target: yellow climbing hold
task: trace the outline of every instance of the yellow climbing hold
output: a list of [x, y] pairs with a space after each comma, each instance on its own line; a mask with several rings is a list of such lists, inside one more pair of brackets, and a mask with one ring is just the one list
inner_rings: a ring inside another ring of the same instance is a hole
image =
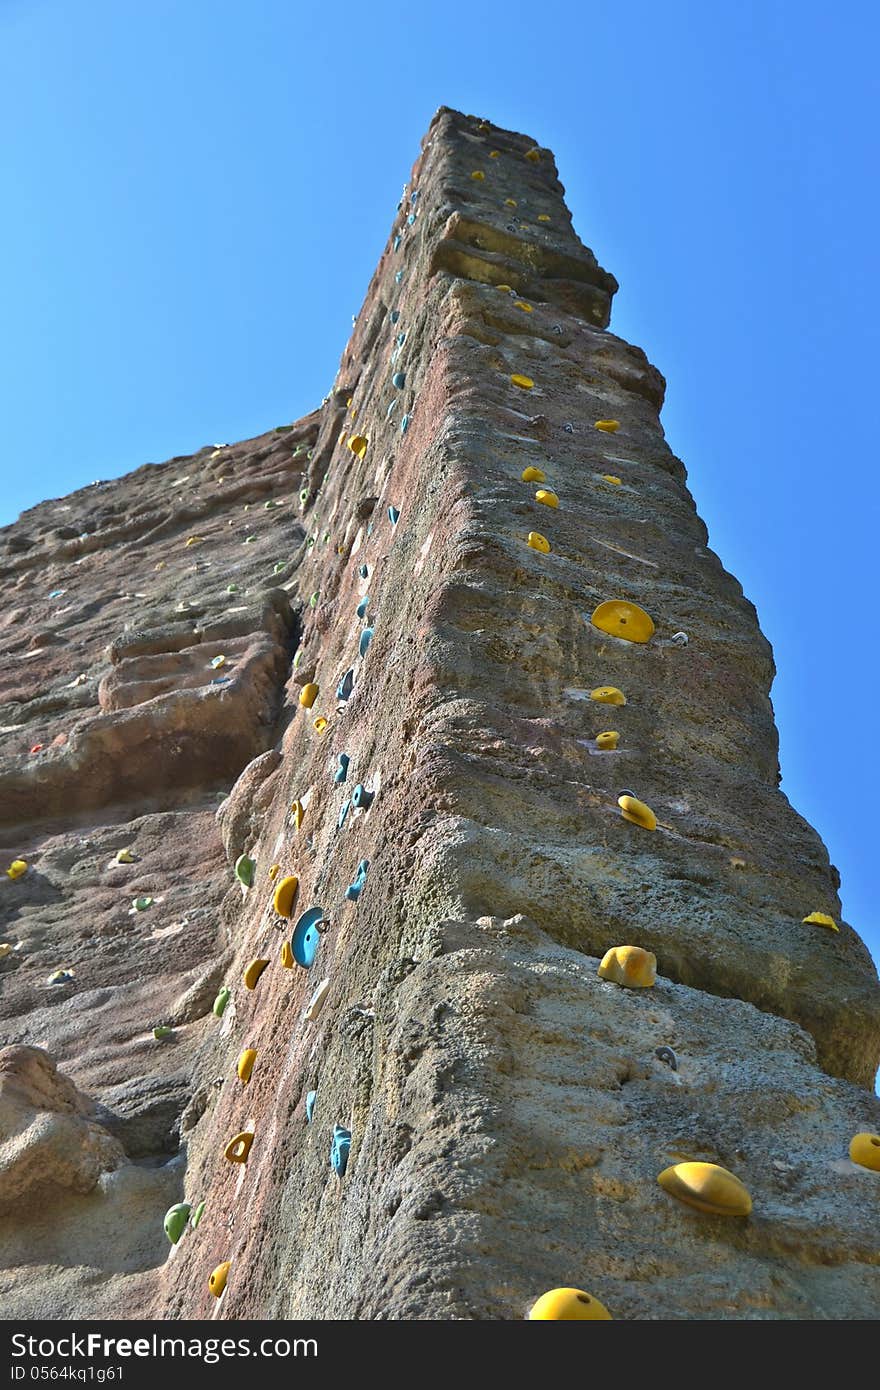
[[216, 1266], [209, 1278], [209, 1290], [213, 1296], [219, 1299], [225, 1290], [229, 1273], [231, 1266], [231, 1261], [226, 1261]]
[[525, 482], [544, 482], [546, 479], [546, 475], [542, 469], [533, 466], [529, 466], [521, 473], [521, 480]]
[[533, 147], [526, 152], [525, 153], [525, 158], [531, 162], [540, 162], [540, 151], [538, 147]]
[[612, 1320], [611, 1315], [601, 1302], [583, 1291], [572, 1288], [556, 1288], [542, 1295], [532, 1307], [528, 1316], [528, 1320]]
[[125, 864], [133, 862], [133, 857], [129, 848], [122, 848], [117, 853], [115, 857], [116, 864]]
[[665, 1169], [658, 1177], [658, 1182], [664, 1190], [688, 1205], [708, 1214], [731, 1216], [748, 1216], [752, 1209], [752, 1201], [748, 1191], [740, 1180], [720, 1165], [704, 1162], [682, 1162]]
[[657, 818], [653, 811], [644, 803], [630, 795], [623, 795], [618, 798], [618, 804], [624, 819], [649, 830], [655, 830], [657, 825]]
[[622, 691], [614, 687], [599, 687], [594, 689], [590, 693], [590, 699], [596, 702], [621, 706], [627, 703], [626, 698]]
[[286, 940], [282, 944], [280, 954], [282, 967], [288, 969], [292, 969], [295, 963], [290, 942]]
[[318, 716], [313, 722], [313, 726], [316, 732], [320, 734], [326, 731], [328, 724], [327, 718], [323, 716]]
[[187, 538], [185, 545], [187, 547], [191, 546], [200, 542], [202, 538], [196, 535], [194, 535]]
[[480, 170], [476, 170], [471, 173], [471, 179], [478, 181], [483, 181], [485, 178], [485, 173]]
[[542, 534], [535, 532], [529, 532], [527, 540], [528, 546], [542, 553], [549, 553], [551, 549], [550, 543]]
[[21, 877], [27, 872], [28, 866], [27, 862], [21, 859], [15, 859], [6, 871], [8, 877], [13, 881]]
[[535, 495], [535, 500], [539, 503], [554, 508], [558, 508], [559, 504], [559, 499], [557, 494], [553, 491], [549, 489], [538, 489]]
[[295, 800], [291, 806], [291, 813], [293, 817], [296, 830], [299, 831], [302, 825], [305, 813], [305, 808], [301, 800]]
[[489, 158], [499, 158], [501, 153], [499, 150], [494, 150], [490, 152]]
[[619, 739], [619, 733], [616, 731], [603, 731], [596, 735], [595, 743], [598, 748], [604, 750], [613, 750], [618, 747]]
[[299, 881], [297, 876], [291, 875], [280, 880], [275, 889], [273, 901], [274, 911], [280, 916], [287, 918], [291, 916], [294, 902], [298, 891]]
[[619, 421], [612, 419], [600, 420], [595, 422], [595, 428], [603, 432], [614, 433], [619, 429]]
[[513, 384], [523, 390], [531, 390], [534, 386], [534, 381], [530, 378], [521, 374], [512, 374], [510, 379]]
[[247, 1085], [251, 1077], [257, 1054], [256, 1050], [251, 1048], [245, 1048], [240, 1055], [237, 1066], [237, 1073], [242, 1083]]
[[353, 435], [348, 441], [347, 447], [362, 461], [365, 456], [368, 445], [368, 441], [367, 437], [359, 435]]
[[598, 605], [591, 616], [591, 624], [603, 632], [635, 643], [646, 643], [654, 633], [654, 623], [648, 613], [637, 605], [621, 600], [609, 600]]
[[600, 978], [631, 988], [648, 988], [654, 985], [656, 978], [656, 958], [654, 954], [638, 946], [625, 945], [612, 948], [605, 954], [598, 968], [598, 974]]
[[517, 201], [511, 198], [507, 198], [504, 205], [515, 208], [518, 206]]
[[801, 921], [805, 924], [813, 924], [822, 926], [830, 929], [839, 933], [839, 928], [833, 917], [823, 912], [817, 911], [813, 911]]
[[537, 221], [547, 223], [551, 220], [548, 214], [541, 214], [537, 216]]
[[870, 1170], [880, 1172], [880, 1135], [863, 1132], [855, 1135], [850, 1143], [849, 1150], [850, 1159], [858, 1165]]
[[504, 293], [512, 293], [512, 287], [508, 285], [504, 284], [500, 284], [496, 286], [497, 290]]
[[622, 485], [622, 479], [614, 475], [602, 475], [602, 479], [606, 482], [612, 485], [618, 486]]
[[311, 681], [302, 687], [299, 697], [299, 703], [301, 707], [310, 708], [314, 705], [319, 693], [319, 686]]
[[268, 874], [270, 881], [274, 882], [276, 879], [280, 871], [280, 865], [274, 864], [269, 868]]
[[224, 1150], [224, 1157], [231, 1162], [238, 1163], [246, 1163], [255, 1137], [253, 1132], [241, 1132], [228, 1142]]
[[533, 306], [524, 301], [518, 300], [514, 302], [514, 306], [523, 311], [529, 313], [533, 312]]
[[249, 964], [244, 971], [243, 980], [245, 987], [250, 990], [254, 989], [259, 979], [263, 972], [269, 964], [269, 960], [264, 958], [255, 958]]

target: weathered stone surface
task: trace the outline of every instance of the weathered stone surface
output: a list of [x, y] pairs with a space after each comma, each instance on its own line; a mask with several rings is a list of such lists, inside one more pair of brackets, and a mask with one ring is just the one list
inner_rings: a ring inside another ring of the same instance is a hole
[[[618, 1318], [857, 1318], [873, 1316], [880, 1300], [878, 1176], [849, 1162], [851, 1134], [880, 1127], [872, 1083], [880, 1051], [880, 989], [868, 952], [849, 923], [838, 934], [802, 923], [812, 909], [840, 916], [837, 876], [819, 839], [779, 792], [771, 655], [752, 606], [713, 553], [659, 421], [665, 382], [643, 353], [607, 331], [615, 281], [575, 237], [550, 152], [527, 160], [533, 141], [444, 109], [435, 116], [329, 396], [314, 416], [246, 443], [207, 450], [35, 508], [5, 532], [5, 583], [0, 852], [29, 861], [27, 875], [0, 883], [4, 1034], [47, 1050], [85, 1093], [120, 1165], [52, 1214], [8, 1215], [9, 1308], [45, 1314], [44, 1271], [59, 1270], [65, 1316], [98, 1307], [165, 1317], [518, 1318], [549, 1287], [587, 1287]], [[681, 1207], [655, 1181], [665, 1166], [688, 1159], [722, 1164], [747, 1185], [754, 1212], [734, 1224]], [[273, 867], [300, 880], [293, 918], [315, 905], [330, 919], [310, 970], [281, 964], [291, 925], [272, 910]], [[655, 953], [653, 988], [629, 991], [597, 978], [601, 956], [623, 942]], [[610, 597], [640, 604], [656, 624], [649, 643], [628, 643], [592, 627], [590, 613]], [[204, 1218], [169, 1256], [161, 1219], [171, 1202], [207, 1202]], [[621, 818], [621, 793], [646, 801], [659, 820], [652, 832]], [[334, 1125], [353, 1132], [345, 1180], [329, 1164]], [[226, 1163], [221, 1151], [242, 1130], [256, 1136], [247, 1165]], [[538, 466], [560, 507], [540, 506], [521, 473]], [[253, 888], [245, 892], [231, 870], [243, 852], [257, 861]], [[207, 1290], [211, 1269], [232, 1261], [221, 1304]], [[255, 956], [271, 962], [250, 991], [241, 974]], [[243, 1048], [257, 1051], [246, 1089], [235, 1072]], [[591, 701], [598, 686], [621, 688], [625, 706]], [[330, 987], [313, 1023], [303, 1013], [323, 979]], [[221, 983], [232, 991], [221, 1019], [211, 1009]], [[297, 703], [307, 681], [320, 687], [311, 710]], [[547, 555], [525, 544], [533, 529], [549, 538]], [[76, 972], [64, 986], [45, 983], [59, 965]], [[620, 733], [616, 750], [595, 746], [604, 729]], [[333, 780], [340, 752], [351, 758], [345, 783]], [[350, 698], [335, 692], [351, 668]]]

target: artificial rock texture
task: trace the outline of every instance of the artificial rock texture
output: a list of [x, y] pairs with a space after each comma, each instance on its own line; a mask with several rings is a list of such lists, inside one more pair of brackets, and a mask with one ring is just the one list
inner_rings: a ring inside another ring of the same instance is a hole
[[[839, 916], [838, 879], [820, 840], [779, 791], [771, 654], [750, 603], [714, 554], [659, 421], [665, 382], [641, 352], [607, 331], [615, 282], [574, 234], [550, 152], [478, 119], [441, 108], [430, 127], [329, 396], [312, 416], [236, 446], [218, 445], [36, 507], [5, 531], [0, 851], [31, 866], [0, 891], [0, 1015], [9, 1050], [0, 1054], [0, 1295], [10, 1315], [198, 1318], [518, 1319], [548, 1287], [586, 1287], [619, 1318], [859, 1318], [880, 1307], [880, 1179], [847, 1159], [852, 1133], [880, 1127], [872, 1083], [880, 1052], [880, 989], [859, 935], [802, 924], [813, 909]], [[755, 1209], [746, 1221], [701, 1216], [662, 1193], [655, 1176], [682, 1158], [721, 1162], [748, 1185]], [[329, 920], [312, 968], [284, 968], [279, 951], [292, 926], [272, 911], [273, 867], [300, 880], [293, 917], [317, 904]], [[602, 954], [617, 944], [645, 946], [659, 961], [655, 988], [633, 992], [596, 977]], [[640, 603], [657, 625], [646, 646], [603, 635], [589, 616], [608, 597]], [[204, 1218], [171, 1250], [161, 1228], [167, 1205], [205, 1200]], [[649, 803], [660, 820], [654, 833], [622, 820], [616, 798], [625, 789]], [[329, 1166], [334, 1124], [353, 1132], [345, 1179]], [[521, 472], [542, 468], [561, 505], [540, 506]], [[246, 1165], [225, 1161], [224, 1145], [243, 1130], [256, 1136]], [[232, 1261], [226, 1295], [212, 1299], [207, 1276], [222, 1260]], [[257, 862], [248, 891], [231, 871], [242, 852]], [[258, 1053], [246, 1088], [235, 1071], [243, 1047]], [[625, 707], [591, 701], [598, 686], [620, 687]], [[270, 961], [253, 991], [241, 979], [253, 957]], [[330, 987], [314, 1021], [303, 1016], [323, 979]], [[370, 863], [359, 897], [345, 896], [364, 859]], [[221, 1019], [211, 1009], [222, 983], [232, 992]], [[616, 751], [595, 746], [603, 729], [620, 732]], [[307, 682], [320, 686], [312, 709], [298, 705]], [[547, 555], [526, 545], [530, 530], [548, 537]], [[345, 783], [333, 778], [341, 752], [351, 759]], [[655, 1055], [673, 1047], [678, 1071]]]

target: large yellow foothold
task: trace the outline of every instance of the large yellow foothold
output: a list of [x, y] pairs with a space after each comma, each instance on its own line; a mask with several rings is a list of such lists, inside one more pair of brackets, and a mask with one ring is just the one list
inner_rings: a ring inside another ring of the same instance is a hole
[[282, 967], [288, 969], [292, 969], [295, 963], [290, 942], [286, 939], [281, 946], [280, 954]]
[[255, 1137], [253, 1132], [240, 1132], [229, 1141], [224, 1149], [224, 1157], [229, 1161], [235, 1163], [246, 1163]]
[[319, 693], [319, 686], [311, 681], [302, 687], [299, 697], [299, 703], [302, 708], [310, 708], [314, 705]]
[[546, 475], [542, 469], [534, 466], [528, 466], [523, 471], [521, 475], [521, 480], [525, 482], [544, 482], [546, 479]]
[[748, 1216], [752, 1209], [752, 1201], [748, 1191], [739, 1179], [720, 1165], [704, 1162], [683, 1162], [665, 1169], [658, 1177], [658, 1182], [664, 1190], [688, 1205], [708, 1214], [730, 1216]]
[[623, 795], [618, 798], [618, 804], [624, 819], [649, 830], [655, 830], [657, 825], [657, 818], [651, 808], [636, 798], [627, 795]]
[[817, 911], [813, 911], [801, 921], [805, 924], [813, 924], [822, 926], [830, 929], [835, 932], [839, 932], [839, 928], [833, 917], [823, 912]]
[[531, 390], [534, 386], [534, 381], [530, 378], [521, 374], [512, 374], [510, 379], [513, 384], [523, 390]]
[[257, 1054], [256, 1049], [248, 1048], [242, 1051], [239, 1058], [237, 1066], [237, 1073], [242, 1083], [247, 1085], [251, 1077]]
[[657, 961], [654, 954], [638, 946], [626, 945], [612, 948], [605, 954], [598, 968], [598, 974], [601, 978], [629, 988], [647, 988], [655, 985]]
[[353, 435], [348, 441], [347, 446], [361, 461], [365, 456], [368, 445], [368, 441], [367, 437], [360, 435]]
[[608, 420], [600, 420], [595, 422], [595, 428], [603, 432], [614, 433], [619, 429], [620, 423], [616, 420], [610, 419]]
[[291, 875], [285, 877], [278, 882], [274, 892], [273, 903], [274, 911], [280, 916], [287, 918], [291, 916], [294, 902], [298, 891], [299, 881], [297, 876]]
[[528, 1316], [528, 1320], [612, 1320], [611, 1315], [601, 1302], [584, 1291], [572, 1288], [558, 1288], [550, 1291], [541, 1296], [531, 1309]]
[[535, 500], [539, 503], [554, 508], [559, 508], [559, 499], [557, 494], [550, 489], [537, 489], [535, 496]]
[[595, 741], [598, 748], [604, 750], [615, 750], [618, 746], [620, 734], [616, 731], [603, 731], [596, 735]]
[[849, 1150], [850, 1159], [858, 1165], [870, 1170], [880, 1172], [880, 1135], [863, 1132], [855, 1135], [850, 1143]]
[[210, 1275], [208, 1283], [210, 1292], [214, 1297], [219, 1299], [225, 1290], [229, 1273], [231, 1266], [231, 1261], [225, 1261], [217, 1266]]
[[527, 540], [528, 546], [542, 553], [549, 553], [551, 549], [550, 543], [542, 534], [535, 532], [529, 532]]
[[621, 706], [627, 703], [626, 698], [622, 691], [614, 687], [598, 687], [590, 692], [590, 699], [596, 702]]
[[598, 605], [591, 616], [591, 624], [603, 632], [625, 640], [637, 643], [645, 643], [649, 641], [655, 630], [653, 621], [648, 613], [637, 605], [621, 600], [609, 600]]
[[531, 162], [540, 162], [540, 151], [538, 147], [533, 147], [525, 152], [525, 158]]
[[27, 862], [21, 859], [14, 859], [6, 871], [7, 875], [13, 881], [21, 877], [27, 872], [28, 866]]
[[249, 964], [244, 971], [243, 982], [246, 988], [250, 990], [254, 989], [260, 977], [269, 964], [269, 960], [264, 958], [255, 958]]

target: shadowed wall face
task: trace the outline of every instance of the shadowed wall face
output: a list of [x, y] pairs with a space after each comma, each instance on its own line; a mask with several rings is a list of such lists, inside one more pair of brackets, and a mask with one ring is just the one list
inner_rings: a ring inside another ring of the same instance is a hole
[[[880, 993], [867, 950], [839, 914], [838, 884], [821, 841], [779, 792], [770, 649], [740, 588], [713, 553], [658, 420], [665, 383], [641, 351], [607, 331], [615, 282], [574, 235], [551, 154], [523, 137], [443, 108], [433, 120], [329, 396], [311, 418], [241, 445], [221, 446], [36, 509], [7, 531], [12, 677], [2, 723], [15, 726], [4, 771], [8, 850], [32, 866], [3, 892], [15, 1041], [44, 1047], [98, 1106], [77, 1120], [97, 1187], [147, 1153], [203, 1216], [166, 1261], [143, 1254], [142, 1294], [160, 1316], [515, 1319], [552, 1286], [586, 1287], [618, 1317], [861, 1317], [877, 1304], [865, 1195], [875, 1176], [847, 1159], [851, 1135], [880, 1125], [870, 1085], [880, 1052]], [[686, 1159], [722, 1164], [747, 1185], [754, 1215], [734, 1227], [681, 1206], [656, 1186], [659, 1171]], [[40, 1312], [39, 1271], [18, 1269], [11, 1281], [19, 1309]], [[140, 1207], [144, 1251], [162, 1219], [158, 1188]], [[254, 1133], [246, 1164], [223, 1159], [229, 1140]], [[276, 884], [298, 878], [291, 916], [279, 915]], [[106, 1270], [106, 1307], [125, 1307], [125, 1283]], [[598, 976], [605, 952], [629, 944], [655, 956], [621, 956]], [[207, 1276], [228, 1259], [226, 1293], [214, 1300]], [[56, 1259], [73, 1268], [78, 1239], [74, 1224]], [[231, 872], [243, 853], [256, 862], [247, 888]], [[47, 1161], [44, 1189], [60, 1202], [57, 1164]], [[51, 963], [74, 971], [61, 987], [45, 985]], [[89, 1044], [88, 1020], [101, 1010], [102, 1048]], [[243, 1048], [256, 1052], [246, 1083], [235, 1067]], [[268, 961], [251, 989], [242, 977], [253, 959]], [[232, 996], [219, 1018], [211, 1006], [224, 980]], [[133, 847], [132, 865], [110, 858], [121, 840]], [[16, 1075], [50, 1065], [18, 1054]], [[166, 1020], [175, 1030], [169, 1046], [150, 1031]], [[71, 1310], [87, 1296], [69, 1273]], [[25, 1205], [15, 1229], [38, 1219]]]

